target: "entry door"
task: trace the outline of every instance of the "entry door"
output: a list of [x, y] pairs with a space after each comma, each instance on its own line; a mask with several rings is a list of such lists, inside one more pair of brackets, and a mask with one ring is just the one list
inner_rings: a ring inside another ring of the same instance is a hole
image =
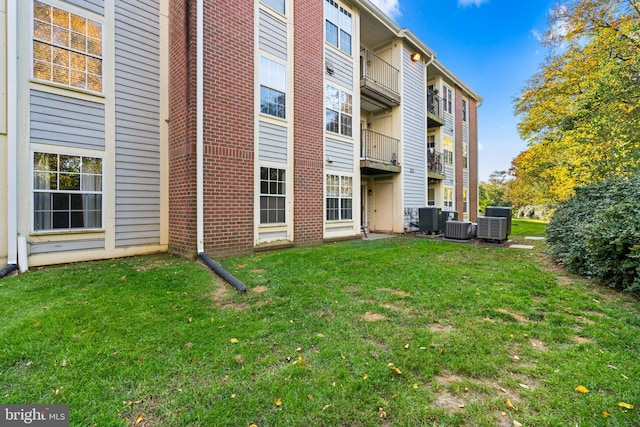
[[387, 232], [393, 232], [393, 185], [390, 181], [389, 183], [377, 183], [374, 189], [374, 223], [376, 231]]

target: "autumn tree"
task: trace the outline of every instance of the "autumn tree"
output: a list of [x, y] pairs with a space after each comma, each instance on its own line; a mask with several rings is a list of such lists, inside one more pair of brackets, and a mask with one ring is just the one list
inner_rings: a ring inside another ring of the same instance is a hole
[[553, 203], [566, 199], [572, 195], [576, 186], [601, 181], [611, 177], [628, 177], [640, 173], [640, 0], [573, 0], [557, 6], [552, 15], [544, 43], [550, 52], [537, 73], [527, 82], [515, 104], [515, 110], [519, 118], [519, 131], [530, 147], [513, 161], [514, 178], [512, 197], [514, 203]]
[[509, 182], [510, 182], [512, 178], [508, 171], [502, 171], [495, 171], [490, 175], [488, 180], [480, 182], [479, 187], [479, 208], [483, 213], [487, 206], [511, 206], [507, 195]]

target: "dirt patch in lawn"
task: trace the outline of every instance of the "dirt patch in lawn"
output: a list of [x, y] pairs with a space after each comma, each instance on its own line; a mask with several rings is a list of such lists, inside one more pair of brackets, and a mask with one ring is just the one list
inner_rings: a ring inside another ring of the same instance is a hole
[[368, 322], [374, 322], [384, 320], [386, 319], [384, 315], [378, 313], [366, 312], [364, 315], [360, 316], [360, 320], [362, 320]]
[[234, 310], [241, 311], [247, 309], [247, 304], [243, 302], [239, 303], [232, 301], [230, 296], [231, 286], [225, 281], [217, 276], [214, 275], [217, 284], [217, 288], [211, 293], [211, 297], [217, 307], [224, 309], [224, 308]]
[[448, 324], [437, 323], [433, 323], [433, 324], [428, 325], [428, 329], [432, 332], [440, 333], [445, 332], [450, 332], [453, 330], [453, 326]]
[[506, 315], [510, 316], [520, 323], [529, 323], [532, 321], [526, 317], [525, 316], [506, 309], [501, 308], [494, 311], [496, 311]]
[[572, 338], [572, 339], [575, 343], [580, 344], [595, 344], [593, 340], [583, 337], [577, 335]]
[[545, 352], [549, 350], [548, 346], [543, 341], [536, 339], [531, 338], [530, 341], [531, 344], [534, 349]]
[[264, 293], [270, 289], [266, 286], [258, 286], [250, 289], [250, 292], [258, 294]]
[[412, 296], [411, 295], [411, 294], [405, 291], [397, 289], [381, 288], [379, 289], [382, 291], [388, 292], [394, 295], [399, 296], [404, 298]]

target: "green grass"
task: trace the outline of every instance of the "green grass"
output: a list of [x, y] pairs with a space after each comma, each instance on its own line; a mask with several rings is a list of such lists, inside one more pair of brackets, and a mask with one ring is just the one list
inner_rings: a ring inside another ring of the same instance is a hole
[[[250, 288], [245, 295], [222, 283], [198, 263], [163, 255], [46, 268], [0, 280], [0, 403], [70, 404], [71, 425], [134, 425], [141, 415], [139, 425], [184, 426], [374, 426], [378, 425], [507, 426], [515, 419], [526, 426], [636, 426], [640, 424], [640, 302], [627, 295], [616, 293], [566, 274], [549, 263], [542, 253], [544, 242], [534, 241], [535, 251], [523, 251], [490, 246], [450, 243], [421, 238], [395, 238], [383, 240], [349, 242], [223, 259], [221, 263]], [[540, 226], [518, 221], [517, 230], [528, 228], [524, 235], [540, 234]], [[633, 411], [619, 406], [620, 401], [635, 405]], [[580, 384], [591, 391], [585, 394], [574, 390]], [[518, 410], [508, 409], [507, 398]]]
[[518, 236], [537, 236], [541, 237], [545, 235], [545, 228], [548, 222], [536, 220], [516, 219], [515, 217], [512, 221], [512, 234]]

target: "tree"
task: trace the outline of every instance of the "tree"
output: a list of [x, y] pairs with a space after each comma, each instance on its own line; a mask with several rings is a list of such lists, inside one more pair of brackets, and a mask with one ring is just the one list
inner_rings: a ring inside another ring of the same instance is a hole
[[514, 204], [523, 203], [557, 202], [568, 199], [573, 193], [576, 186], [602, 181], [610, 177], [628, 177], [640, 173], [640, 0], [572, 0], [556, 7], [551, 19], [544, 43], [551, 51], [536, 74], [527, 82], [515, 104], [515, 111], [519, 118], [519, 131], [530, 147], [513, 161], [515, 180], [512, 187]]
[[507, 198], [508, 186], [512, 178], [507, 171], [494, 171], [490, 176], [488, 182], [480, 182], [479, 187], [479, 209], [484, 213], [486, 206], [510, 206], [510, 203]]

